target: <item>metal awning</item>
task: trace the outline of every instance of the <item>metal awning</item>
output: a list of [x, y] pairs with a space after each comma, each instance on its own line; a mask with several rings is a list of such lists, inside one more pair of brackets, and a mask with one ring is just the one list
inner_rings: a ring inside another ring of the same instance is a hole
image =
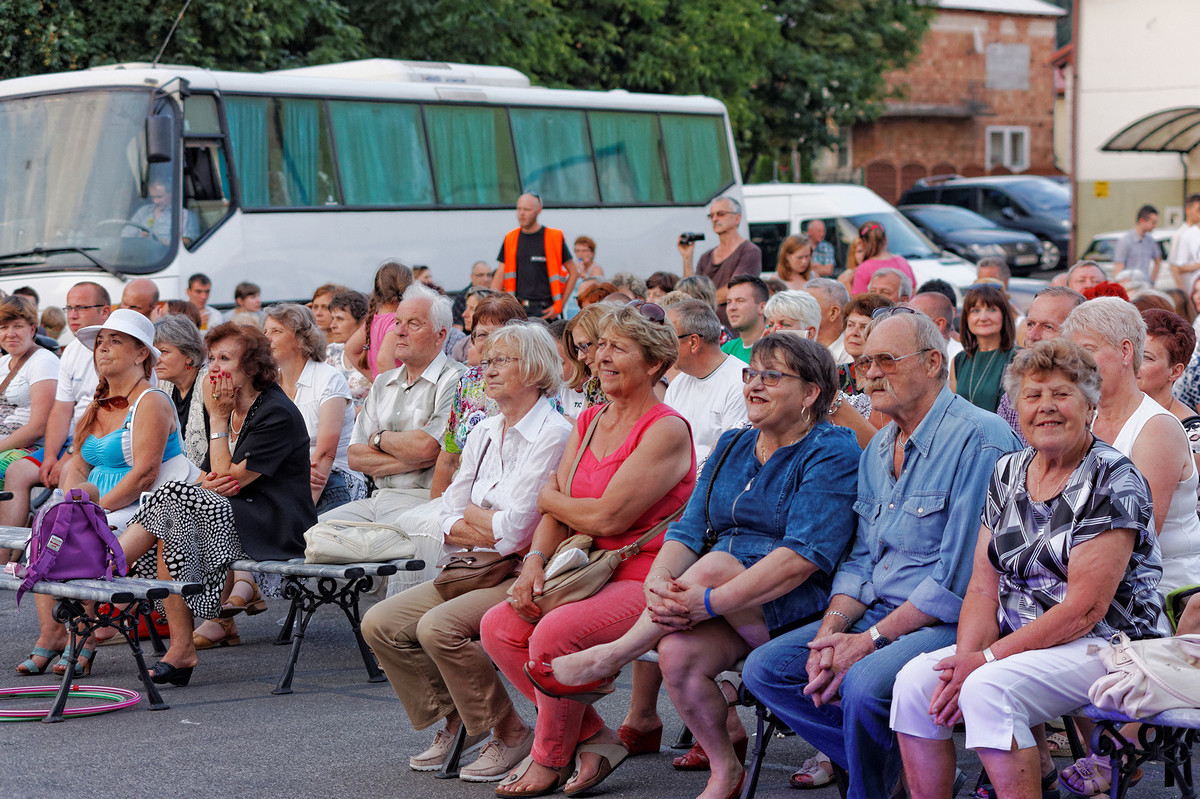
[[1100, 149], [1105, 152], [1181, 153], [1188, 154], [1200, 144], [1200, 107], [1193, 106], [1162, 110], [1143, 117], [1130, 124], [1110, 138]]

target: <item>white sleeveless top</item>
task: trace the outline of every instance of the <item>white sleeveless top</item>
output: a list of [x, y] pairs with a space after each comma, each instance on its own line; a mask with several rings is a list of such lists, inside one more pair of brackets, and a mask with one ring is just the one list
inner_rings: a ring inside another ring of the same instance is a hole
[[[1158, 589], [1164, 596], [1178, 587], [1200, 583], [1200, 520], [1196, 510], [1198, 479], [1197, 471], [1189, 448], [1189, 475], [1176, 485], [1159, 539], [1163, 565], [1163, 576]], [[1112, 446], [1124, 455], [1130, 457], [1135, 442], [1145, 424], [1154, 416], [1165, 415], [1182, 428], [1177, 418], [1148, 395], [1143, 394], [1142, 403], [1121, 429]]]

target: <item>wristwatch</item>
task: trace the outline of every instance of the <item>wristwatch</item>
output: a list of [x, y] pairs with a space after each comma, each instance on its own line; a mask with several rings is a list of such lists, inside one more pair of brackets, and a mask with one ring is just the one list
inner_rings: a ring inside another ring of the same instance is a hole
[[876, 650], [879, 650], [889, 645], [892, 641], [880, 633], [875, 625], [872, 625], [869, 629], [869, 633]]
[[372, 437], [370, 441], [372, 447], [382, 452], [381, 441], [384, 430], [378, 430]]

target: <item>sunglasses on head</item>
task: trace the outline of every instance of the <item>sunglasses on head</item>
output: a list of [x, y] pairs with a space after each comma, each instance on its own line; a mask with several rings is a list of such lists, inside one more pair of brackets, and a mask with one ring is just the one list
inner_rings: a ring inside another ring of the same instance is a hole
[[637, 310], [643, 317], [652, 322], [657, 323], [663, 323], [665, 320], [665, 312], [662, 307], [654, 303], [639, 299], [635, 299], [626, 304], [625, 308], [632, 308]]
[[920, 312], [908, 306], [887, 306], [876, 309], [872, 314], [872, 320], [886, 318], [898, 314], [916, 314]]

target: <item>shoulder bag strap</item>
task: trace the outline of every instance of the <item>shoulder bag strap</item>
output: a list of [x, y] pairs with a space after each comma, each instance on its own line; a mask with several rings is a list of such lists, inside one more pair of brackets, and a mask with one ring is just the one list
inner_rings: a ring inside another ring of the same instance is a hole
[[571, 496], [571, 486], [577, 469], [598, 425], [599, 417], [607, 410], [607, 405], [603, 405], [591, 420], [582, 437], [573, 463], [567, 478], [566, 484], [563, 489], [567, 496]]
[[10, 384], [26, 361], [30, 358], [32, 353], [37, 346], [36, 343], [14, 364], [10, 357], [10, 370], [3, 382], [0, 382], [0, 397], [2, 397]]
[[709, 506], [714, 485], [719, 472], [731, 451], [740, 439], [751, 428], [743, 428], [736, 433], [734, 438], [720, 455], [712, 472], [709, 483], [706, 490], [706, 494], [704, 502], [704, 511], [706, 526], [706, 543], [710, 545], [714, 542], [707, 541], [708, 535], [712, 531], [713, 527], [709, 511]]

